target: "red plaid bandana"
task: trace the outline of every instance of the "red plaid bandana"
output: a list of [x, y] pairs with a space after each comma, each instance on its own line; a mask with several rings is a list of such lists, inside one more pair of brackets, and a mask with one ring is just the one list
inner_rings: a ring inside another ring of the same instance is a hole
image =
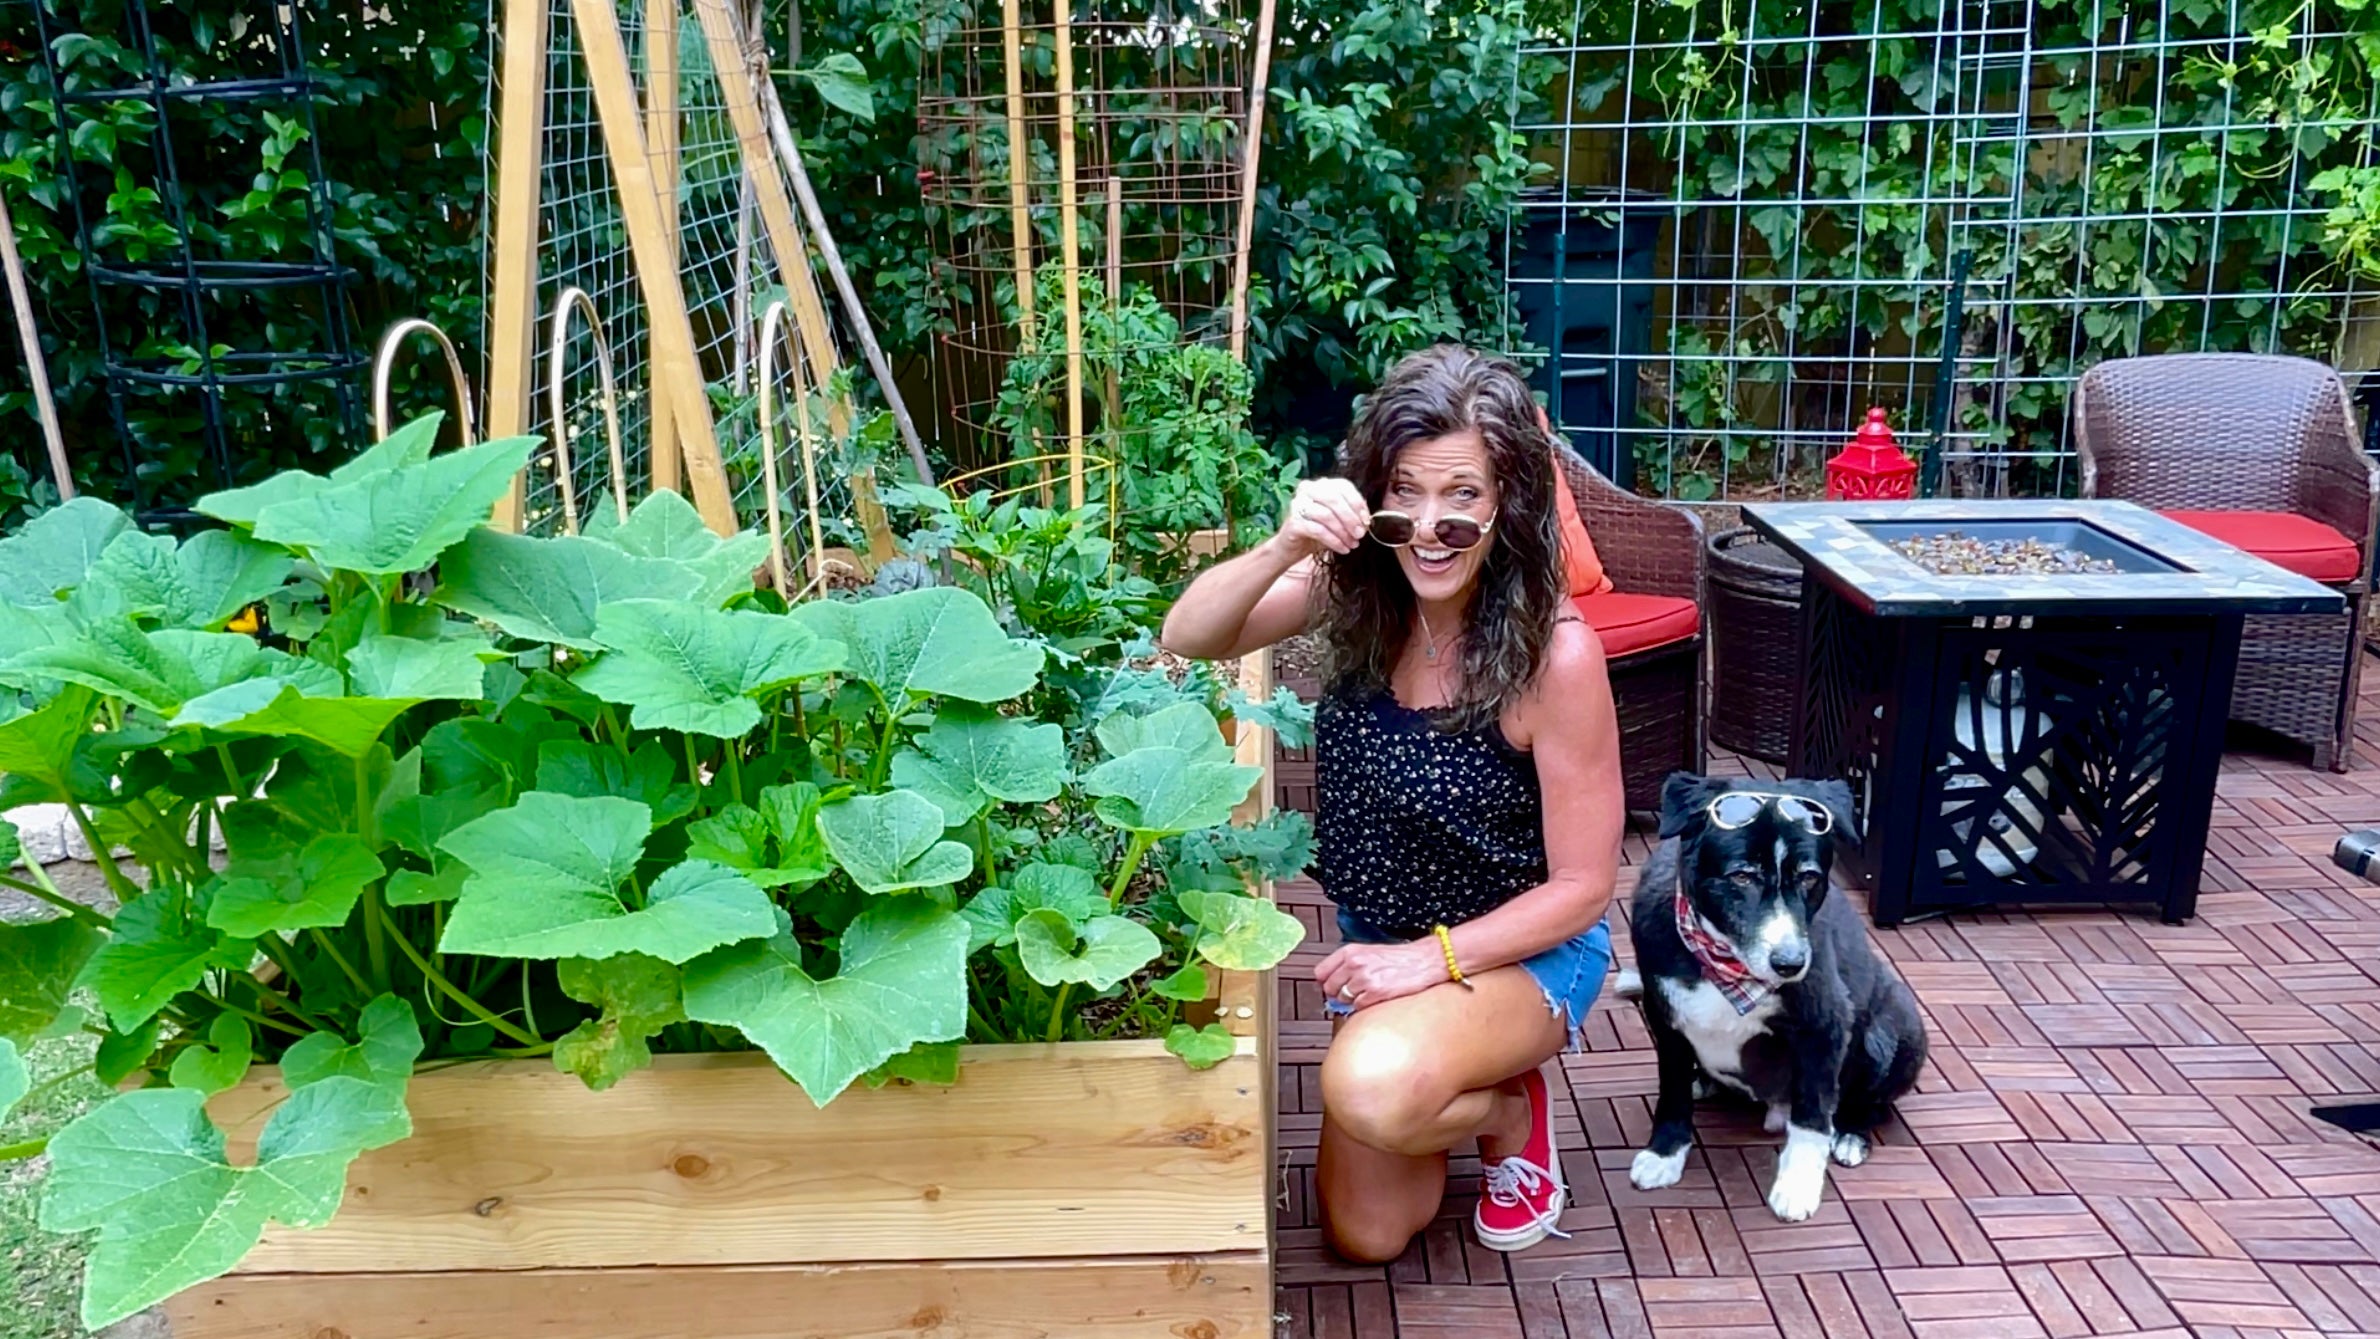
[[1704, 929], [1681, 884], [1675, 894], [1674, 904], [1676, 925], [1680, 937], [1701, 966], [1704, 978], [1728, 1000], [1740, 1016], [1748, 1014], [1769, 992], [1769, 987], [1753, 979], [1749, 969], [1730, 947]]

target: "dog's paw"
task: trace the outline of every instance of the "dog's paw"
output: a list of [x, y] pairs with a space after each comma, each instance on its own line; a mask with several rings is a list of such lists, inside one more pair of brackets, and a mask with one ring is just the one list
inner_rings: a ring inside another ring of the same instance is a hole
[[1644, 992], [1643, 982], [1640, 974], [1635, 968], [1623, 968], [1618, 972], [1614, 982], [1613, 991], [1615, 998], [1624, 1001], [1640, 1000]]
[[1818, 1171], [1812, 1172], [1799, 1171], [1781, 1172], [1774, 1183], [1768, 1199], [1769, 1206], [1779, 1219], [1786, 1222], [1802, 1222], [1811, 1217], [1821, 1205], [1825, 1180], [1821, 1163]]
[[1788, 1117], [1788, 1108], [1781, 1105], [1767, 1107], [1763, 1122], [1763, 1132], [1772, 1135], [1784, 1133], [1787, 1127]]
[[1831, 1148], [1831, 1155], [1834, 1162], [1845, 1167], [1858, 1167], [1868, 1159], [1871, 1149], [1870, 1141], [1865, 1135], [1842, 1133], [1835, 1136]]
[[1682, 1148], [1672, 1155], [1662, 1155], [1649, 1148], [1640, 1151], [1635, 1157], [1630, 1167], [1630, 1181], [1637, 1189], [1651, 1191], [1676, 1185], [1681, 1179], [1688, 1151]]

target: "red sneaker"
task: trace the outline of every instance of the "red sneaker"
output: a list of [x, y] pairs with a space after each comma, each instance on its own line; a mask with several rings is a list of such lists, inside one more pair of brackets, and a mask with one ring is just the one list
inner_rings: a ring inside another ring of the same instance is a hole
[[1554, 1141], [1554, 1124], [1548, 1085], [1539, 1069], [1521, 1076], [1532, 1114], [1532, 1132], [1520, 1153], [1483, 1165], [1484, 1185], [1474, 1216], [1475, 1233], [1483, 1245], [1502, 1251], [1518, 1251], [1534, 1245], [1549, 1235], [1564, 1236], [1555, 1226], [1567, 1200]]

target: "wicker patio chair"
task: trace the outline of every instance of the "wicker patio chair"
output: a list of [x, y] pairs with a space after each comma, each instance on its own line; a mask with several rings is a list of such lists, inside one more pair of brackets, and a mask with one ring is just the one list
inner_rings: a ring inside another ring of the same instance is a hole
[[1604, 639], [1619, 722], [1626, 803], [1633, 811], [1657, 811], [1662, 780], [1674, 770], [1702, 771], [1707, 759], [1701, 616], [1707, 564], [1701, 520], [1689, 510], [1638, 496], [1613, 484], [1566, 448], [1560, 458], [1583, 524], [1615, 589], [1608, 595], [1582, 597], [1576, 604]]
[[2373, 564], [2372, 539], [2380, 521], [2380, 474], [2359, 450], [2345, 389], [2336, 373], [2320, 363], [2271, 354], [2188, 354], [2110, 360], [2088, 370], [2073, 393], [2072, 415], [2084, 496], [2123, 499], [2152, 508], [2344, 593], [2349, 603], [2343, 614], [2249, 617], [2244, 628], [2230, 717], [2312, 746], [2314, 766], [2345, 772], [2351, 763], [2354, 706], [2361, 672], [2360, 634]]

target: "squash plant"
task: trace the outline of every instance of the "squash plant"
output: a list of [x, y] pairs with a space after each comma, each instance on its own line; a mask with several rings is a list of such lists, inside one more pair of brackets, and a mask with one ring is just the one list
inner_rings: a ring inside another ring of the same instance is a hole
[[[669, 492], [582, 537], [524, 538], [482, 524], [535, 445], [519, 438], [431, 456], [436, 419], [419, 421], [328, 476], [292, 472], [200, 502], [225, 527], [176, 543], [89, 499], [54, 509], [0, 544], [0, 803], [59, 803], [87, 837], [119, 907], [109, 916], [64, 897], [32, 861], [0, 883], [58, 906], [61, 917], [0, 928], [0, 1097], [18, 1085], [14, 1044], [55, 1026], [78, 988], [97, 1004], [98, 1077], [126, 1089], [50, 1138], [44, 1226], [94, 1232], [84, 1319], [98, 1327], [233, 1267], [269, 1222], [317, 1226], [335, 1213], [352, 1159], [408, 1135], [407, 1076], [422, 1059], [544, 1057], [600, 1090], [666, 1052], [757, 1047], [820, 1105], [857, 1080], [953, 1080], [959, 1042], [1155, 1035], [1194, 1066], [1219, 1062], [1233, 1047], [1220, 1025], [1194, 1026], [1212, 969], [1264, 969], [1295, 947], [1301, 927], [1243, 885], [1304, 863], [1299, 833], [1228, 826], [1259, 770], [1235, 763], [1210, 702], [1151, 673], [1116, 668], [1096, 692], [1043, 692], [1045, 645], [1004, 631], [980, 596], [950, 585], [787, 609], [751, 581], [766, 541], [713, 535]], [[290, 1094], [262, 1128], [253, 1161], [233, 1161], [204, 1104], [259, 1063], [277, 1063]]]

